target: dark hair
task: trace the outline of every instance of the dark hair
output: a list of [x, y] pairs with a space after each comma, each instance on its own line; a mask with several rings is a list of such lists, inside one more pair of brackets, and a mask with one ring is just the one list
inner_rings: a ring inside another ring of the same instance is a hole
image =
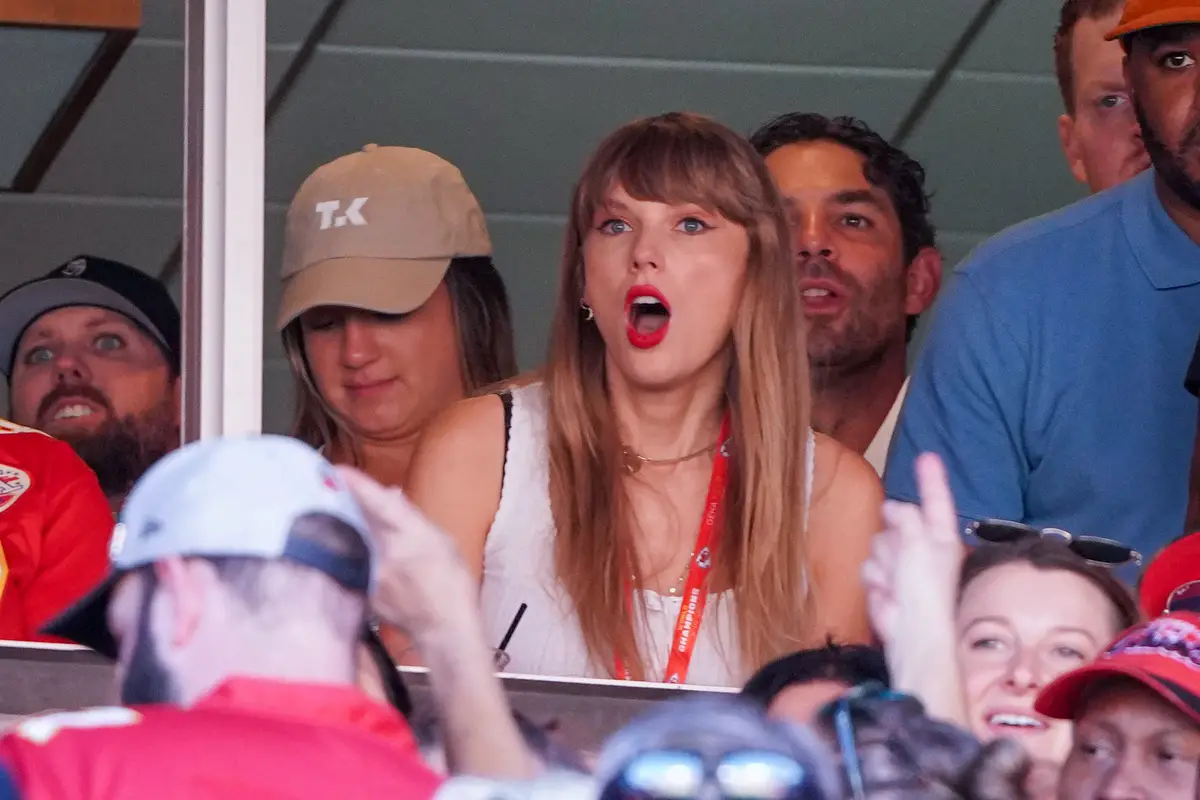
[[[1026, 797], [1023, 785], [1032, 765], [1022, 747], [1013, 741], [1001, 739], [983, 745], [971, 734], [951, 724], [929, 717], [920, 701], [913, 697], [892, 695], [851, 699], [849, 709], [866, 797], [893, 800], [967, 799], [972, 800], [1015, 800]], [[817, 728], [833, 748], [841, 749], [834, 722], [837, 713], [832, 703], [818, 717]]]
[[[763, 125], [750, 136], [751, 143], [763, 158], [780, 148], [792, 144], [817, 141], [831, 141], [853, 150], [865, 158], [864, 177], [872, 184], [885, 190], [893, 206], [901, 227], [904, 264], [910, 264], [922, 249], [936, 245], [936, 230], [929, 217], [931, 195], [925, 191], [925, 171], [921, 164], [899, 148], [891, 144], [862, 121], [852, 116], [827, 117], [814, 113], [792, 112], [778, 117]], [[918, 317], [910, 316], [908, 328], [910, 338]]]
[[517, 369], [510, 303], [503, 279], [489, 255], [453, 258], [444, 280], [449, 292], [460, 345], [464, 381], [469, 393], [515, 376]]
[[782, 657], [765, 665], [753, 675], [743, 688], [741, 695], [766, 709], [781, 692], [790, 686], [818, 681], [835, 681], [851, 687], [870, 682], [890, 685], [890, 678], [885, 658], [880, 649], [863, 645], [838, 645], [830, 639], [824, 647], [799, 651]]
[[[370, 550], [362, 536], [344, 521], [323, 513], [311, 513], [295, 518], [288, 538], [303, 540], [307, 546], [318, 548], [338, 558], [347, 564], [368, 562], [370, 558]], [[264, 567], [275, 562], [262, 558], [235, 556], [231, 557], [208, 557], [218, 577], [251, 612], [258, 612], [272, 599], [267, 594], [262, 578]]]
[[[468, 396], [517, 374], [514, 338], [509, 298], [502, 278], [490, 255], [453, 258], [443, 279], [449, 292], [459, 347], [462, 377]], [[321, 396], [312, 377], [305, 351], [300, 319], [296, 318], [283, 329], [282, 337], [296, 385], [296, 404], [291, 435], [311, 446], [328, 449], [337, 445], [350, 445], [345, 449], [359, 458], [358, 449], [345, 426]]]
[[1075, 79], [1073, 67], [1073, 34], [1076, 26], [1084, 18], [1097, 19], [1113, 12], [1122, 6], [1126, 0], [1066, 0], [1061, 8], [1059, 24], [1054, 36], [1053, 45], [1056, 76], [1064, 104], [1068, 114], [1075, 114], [1074, 90], [1075, 86]]
[[1013, 564], [1026, 564], [1039, 571], [1064, 571], [1080, 576], [1101, 591], [1110, 602], [1113, 622], [1116, 631], [1125, 630], [1140, 621], [1140, 610], [1131, 592], [1113, 573], [1111, 569], [1093, 565], [1071, 551], [1064, 542], [1039, 537], [1003, 544], [987, 544], [974, 548], [964, 561], [960, 575], [959, 588], [960, 599], [968, 586], [982, 574], [995, 568]]

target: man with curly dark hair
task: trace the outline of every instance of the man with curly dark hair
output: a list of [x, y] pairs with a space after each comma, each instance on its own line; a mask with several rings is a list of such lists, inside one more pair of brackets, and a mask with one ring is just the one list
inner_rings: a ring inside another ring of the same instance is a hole
[[881, 473], [906, 386], [906, 351], [918, 316], [932, 305], [941, 283], [942, 257], [936, 246], [922, 166], [857, 119], [796, 112], [781, 116], [761, 127], [751, 138], [782, 194], [791, 222], [797, 271], [809, 327], [808, 350], [812, 372], [813, 426], [864, 456]]

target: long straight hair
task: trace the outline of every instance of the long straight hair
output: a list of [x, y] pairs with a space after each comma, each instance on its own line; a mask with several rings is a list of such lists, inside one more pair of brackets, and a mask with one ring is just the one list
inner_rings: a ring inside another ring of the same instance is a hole
[[710, 585], [733, 588], [742, 668], [750, 670], [809, 641], [814, 610], [808, 590], [808, 557], [805, 531], [806, 473], [810, 402], [804, 327], [785, 211], [762, 161], [746, 140], [714, 120], [687, 113], [673, 113], [628, 123], [603, 141], [587, 164], [575, 188], [565, 238], [558, 297], [545, 376], [548, 405], [549, 491], [556, 531], [555, 562], [558, 579], [574, 603], [591, 659], [611, 671], [618, 655], [636, 680], [645, 677], [645, 660], [639, 652], [633, 613], [627, 602], [625, 577], [633, 576], [632, 589], [642, 588], [635, 543], [638, 538], [620, 475], [620, 440], [606, 387], [604, 343], [596, 326], [585, 319], [580, 307], [584, 286], [583, 244], [597, 209], [616, 185], [637, 199], [677, 204], [695, 203], [744, 228], [750, 239], [745, 287], [741, 297], [728, 343], [732, 356], [723, 399], [731, 416], [730, 460], [722, 536], [709, 577]]
[[[503, 279], [489, 256], [453, 258], [444, 278], [450, 297], [460, 357], [460, 367], [466, 394], [470, 396], [510, 378], [517, 373], [514, 338], [509, 301]], [[341, 417], [322, 396], [312, 376], [305, 350], [300, 318], [286, 325], [282, 333], [283, 346], [288, 357], [295, 386], [295, 410], [291, 435], [311, 446], [350, 454], [355, 466], [361, 466], [361, 452], [349, 422]]]

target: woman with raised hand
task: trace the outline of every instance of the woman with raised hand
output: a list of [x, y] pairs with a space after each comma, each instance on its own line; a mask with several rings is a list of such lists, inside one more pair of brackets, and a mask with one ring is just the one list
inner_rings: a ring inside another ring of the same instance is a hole
[[932, 716], [962, 725], [984, 742], [1004, 738], [1019, 742], [1034, 759], [1037, 767], [1029, 785], [1031, 797], [1053, 797], [1058, 770], [1071, 746], [1071, 725], [1036, 711], [1037, 694], [1051, 681], [1095, 659], [1115, 635], [1136, 622], [1139, 613], [1131, 593], [1111, 572], [1124, 549], [1118, 543], [1095, 539], [1065, 541], [1057, 531], [1052, 537], [1011, 523], [988, 523], [1007, 527], [1011, 540], [965, 549], [945, 468], [935, 454], [922, 454], [914, 465], [922, 503], [915, 505], [889, 501], [884, 507], [886, 529], [874, 539], [872, 556], [862, 568], [873, 624], [884, 646], [893, 687], [920, 697]]
[[744, 139], [720, 124], [697, 115], [674, 113], [632, 122], [607, 137], [591, 157], [573, 193], [547, 365], [538, 381], [509, 392], [462, 401], [433, 423], [418, 446], [407, 490], [417, 505], [456, 540], [482, 585], [482, 608], [489, 636], [499, 644], [523, 603], [528, 609], [505, 647], [509, 672], [733, 686], [771, 658], [827, 640], [865, 641], [870, 635], [858, 570], [880, 525], [881, 487], [864, 460], [810, 430], [805, 334], [785, 211], [760, 158]]

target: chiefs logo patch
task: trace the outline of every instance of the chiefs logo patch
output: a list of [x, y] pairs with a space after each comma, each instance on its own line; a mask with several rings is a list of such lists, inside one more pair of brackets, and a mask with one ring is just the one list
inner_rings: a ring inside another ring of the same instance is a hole
[[24, 471], [8, 465], [0, 464], [0, 512], [7, 510], [23, 494], [30, 488], [31, 482], [28, 474]]

